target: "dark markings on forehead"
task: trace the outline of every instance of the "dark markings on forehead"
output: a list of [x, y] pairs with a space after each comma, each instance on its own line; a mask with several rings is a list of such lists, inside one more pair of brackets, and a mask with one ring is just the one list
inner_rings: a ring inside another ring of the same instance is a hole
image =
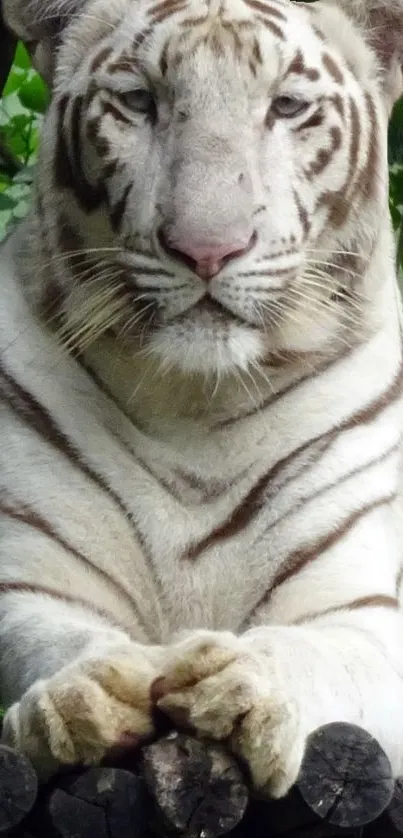
[[[210, 27], [205, 25], [209, 22], [208, 16], [197, 18], [189, 18], [181, 22], [180, 29], [175, 40], [175, 50], [170, 51], [171, 43], [169, 38], [162, 48], [159, 60], [159, 68], [162, 76], [166, 77], [168, 70], [177, 70], [185, 59], [195, 52], [202, 45], [207, 45], [214, 55], [220, 58], [225, 57], [228, 49], [232, 49], [235, 58], [243, 61], [253, 75], [257, 75], [258, 66], [263, 65], [263, 58], [259, 42], [253, 31], [254, 27], [252, 21], [228, 21], [224, 19], [212, 18]], [[193, 36], [190, 51], [188, 42], [190, 30]], [[245, 30], [251, 36], [243, 39], [240, 34]], [[196, 31], [198, 27], [202, 28], [200, 32]]]
[[302, 52], [299, 49], [298, 51], [288, 68], [288, 69], [285, 75], [286, 78], [292, 74], [304, 76], [311, 81], [317, 81], [320, 77], [319, 71], [315, 68], [310, 68], [306, 66]]
[[213, 54], [214, 55], [219, 58], [225, 56], [225, 52], [224, 45], [219, 32], [215, 31], [206, 34], [200, 41], [208, 44]]
[[150, 16], [154, 22], [161, 22], [176, 13], [186, 9], [187, 8], [187, 4], [186, 0], [163, 0], [155, 4], [149, 11]]
[[109, 59], [112, 54], [112, 50], [110, 46], [104, 47], [96, 54], [91, 63], [89, 68], [90, 74], [94, 73], [99, 70], [99, 69], [106, 60]]
[[189, 17], [182, 20], [181, 26], [186, 27], [201, 26], [205, 24], [208, 20], [208, 15], [204, 15], [197, 17]]
[[309, 181], [313, 179], [324, 171], [333, 159], [335, 153], [340, 149], [342, 142], [342, 132], [338, 126], [332, 126], [329, 132], [330, 138], [330, 146], [327, 148], [323, 148], [318, 151], [314, 161], [311, 163], [306, 172], [306, 176]]
[[344, 78], [343, 74], [336, 61], [327, 53], [323, 53], [322, 58], [322, 62], [324, 67], [333, 80], [338, 84], [344, 84]]
[[269, 16], [277, 18], [277, 20], [286, 21], [287, 17], [277, 8], [265, 3], [260, 0], [244, 0], [244, 4], [253, 10], [257, 11], [266, 16]]

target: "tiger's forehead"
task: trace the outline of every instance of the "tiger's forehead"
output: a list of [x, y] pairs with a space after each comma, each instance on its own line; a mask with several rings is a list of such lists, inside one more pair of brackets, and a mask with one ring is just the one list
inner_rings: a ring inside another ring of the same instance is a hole
[[[320, 54], [323, 46], [321, 34], [315, 25], [314, 16], [309, 8], [299, 6], [288, 0], [202, 0], [138, 0], [129, 3], [127, 13], [120, 23], [116, 44], [125, 42], [125, 58], [134, 53], [140, 62], [148, 65], [147, 70], [151, 72], [154, 63], [164, 75], [169, 69], [179, 75], [182, 62], [188, 67], [195, 62], [199, 52], [204, 52], [205, 72], [211, 71], [211, 61], [223, 59], [246, 63], [253, 76], [266, 76], [268, 80], [286, 68], [297, 52], [300, 57], [299, 66], [301, 77], [311, 82], [316, 79], [318, 72], [312, 67], [320, 61]], [[309, 58], [307, 64], [302, 58], [303, 54]], [[202, 70], [203, 64], [198, 63], [198, 70]], [[224, 73], [224, 62], [219, 63]]]
[[299, 32], [300, 36], [305, 37], [309, 31], [315, 36], [315, 28], [311, 21], [312, 11], [308, 6], [299, 6], [290, 0], [141, 0], [130, 4], [130, 13], [134, 26], [139, 27], [140, 18], [148, 33], [168, 32], [180, 34], [184, 31], [189, 35], [189, 29], [196, 40], [205, 37], [213, 30], [219, 31], [222, 37], [227, 33], [237, 41], [245, 39], [253, 32], [265, 33], [285, 42], [293, 33], [298, 35], [298, 28], [303, 27]]
[[[335, 50], [320, 30], [320, 17], [315, 8], [316, 4], [297, 3], [291, 0], [94, 0], [90, 15], [83, 15], [71, 31], [71, 37], [76, 43], [62, 54], [62, 72], [58, 77], [60, 89], [71, 86], [75, 71], [84, 61], [82, 78], [77, 83], [77, 88], [86, 85], [86, 74], [113, 73], [117, 85], [119, 72], [140, 71], [151, 81], [157, 82], [163, 77], [176, 87], [186, 75], [189, 87], [194, 88], [194, 81], [210, 78], [227, 77], [227, 96], [231, 85], [231, 75], [241, 67], [242, 82], [246, 81], [249, 91], [257, 90], [262, 92], [286, 76], [296, 93], [307, 94], [314, 85], [320, 95], [339, 74], [339, 61], [343, 64], [343, 55], [337, 45]], [[333, 78], [329, 78], [329, 65], [334, 67]], [[294, 72], [287, 76], [291, 64]]]

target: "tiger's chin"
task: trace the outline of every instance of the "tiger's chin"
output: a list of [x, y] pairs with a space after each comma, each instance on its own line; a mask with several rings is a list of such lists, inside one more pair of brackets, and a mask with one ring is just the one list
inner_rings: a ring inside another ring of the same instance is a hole
[[188, 318], [185, 322], [175, 322], [161, 326], [147, 338], [147, 346], [148, 352], [158, 358], [162, 367], [168, 370], [173, 366], [186, 375], [201, 374], [207, 377], [214, 376], [221, 376], [246, 370], [262, 361], [265, 353], [265, 342], [263, 333], [245, 324], [236, 323], [206, 324], [202, 322], [190, 322], [192, 318]]

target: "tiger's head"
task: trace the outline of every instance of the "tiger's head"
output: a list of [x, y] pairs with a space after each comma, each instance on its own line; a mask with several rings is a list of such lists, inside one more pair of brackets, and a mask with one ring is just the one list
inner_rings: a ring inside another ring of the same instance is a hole
[[29, 43], [39, 69], [50, 79], [53, 95], [43, 134], [35, 203], [40, 267], [34, 278], [34, 291], [42, 303], [51, 300], [71, 342], [83, 349], [106, 332], [137, 351], [139, 347], [186, 372], [228, 372], [262, 363], [270, 355], [323, 352], [351, 341], [359, 332], [361, 315], [371, 291], [367, 273], [383, 251], [382, 271], [394, 272], [387, 204], [387, 124], [392, 105], [402, 88], [403, 0], [317, 0], [311, 4], [284, 0], [53, 0], [4, 0], [5, 13], [10, 25]]

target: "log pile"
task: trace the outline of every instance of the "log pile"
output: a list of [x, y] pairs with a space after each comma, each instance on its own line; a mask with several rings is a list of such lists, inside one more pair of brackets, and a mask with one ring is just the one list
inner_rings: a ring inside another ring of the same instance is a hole
[[147, 838], [219, 838], [230, 833], [235, 838], [319, 838], [403, 838], [403, 780], [394, 781], [388, 759], [376, 741], [362, 729], [342, 724], [335, 724], [319, 729], [310, 739], [298, 782], [287, 797], [279, 801], [269, 800], [252, 792], [246, 771], [222, 745], [198, 740], [184, 733], [170, 733], [142, 749], [141, 753], [126, 754], [124, 760], [84, 770], [76, 770], [59, 775], [47, 787], [39, 788], [35, 772], [26, 757], [0, 744], [0, 838]]

